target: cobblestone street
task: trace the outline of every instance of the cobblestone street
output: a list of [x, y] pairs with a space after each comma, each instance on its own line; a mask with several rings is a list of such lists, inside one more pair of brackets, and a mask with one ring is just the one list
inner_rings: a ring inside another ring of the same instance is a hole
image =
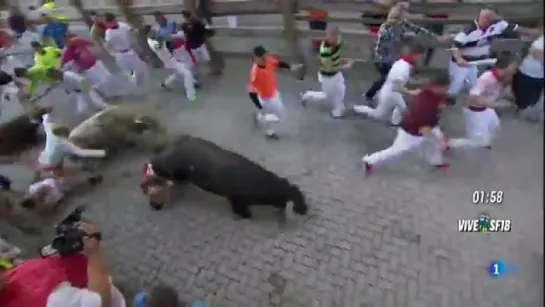
[[[197, 102], [187, 102], [182, 91], [164, 92], [158, 86], [166, 72], [154, 71], [153, 84], [147, 99], [122, 103], [137, 103], [154, 107], [174, 133], [187, 133], [203, 137], [244, 155], [298, 184], [307, 196], [311, 209], [309, 217], [282, 224], [271, 208], [254, 208], [254, 221], [235, 220], [226, 201], [191, 187], [185, 188], [179, 200], [162, 212], [151, 211], [139, 189], [141, 165], [148, 157], [136, 155], [114, 158], [105, 172], [105, 182], [71, 204], [87, 204], [87, 217], [100, 224], [113, 269], [114, 279], [134, 289], [162, 282], [175, 286], [185, 300], [200, 298], [215, 292], [220, 307], [296, 306], [345, 307], [531, 307], [543, 305], [543, 126], [503, 116], [500, 136], [491, 150], [449, 153], [450, 170], [434, 172], [417, 155], [405, 157], [390, 166], [379, 168], [371, 177], [365, 178], [360, 164], [362, 155], [390, 146], [396, 131], [382, 124], [354, 116], [341, 121], [329, 118], [327, 109], [300, 107], [299, 93], [317, 85], [314, 75], [299, 83], [287, 73], [280, 76], [280, 87], [289, 118], [279, 141], [267, 141], [253, 123], [251, 116], [254, 109], [245, 92], [250, 60], [229, 60], [223, 77], [206, 80]], [[512, 219], [512, 233], [476, 234], [458, 232], [458, 219], [477, 217], [482, 212], [488, 212], [492, 218]], [[488, 276], [487, 267], [492, 260], [501, 258], [518, 269], [515, 273], [494, 281]], [[463, 134], [461, 111], [456, 108], [449, 111], [442, 123], [448, 136]], [[472, 194], [478, 190], [504, 192], [502, 205], [473, 205]], [[0, 166], [1, 172], [14, 178], [17, 187], [24, 188], [33, 174], [22, 166]], [[10, 238], [29, 251], [49, 239], [45, 234], [39, 238], [24, 238], [6, 229]], [[352, 105], [366, 85], [349, 78], [347, 102]], [[61, 98], [59, 92], [43, 101]]]

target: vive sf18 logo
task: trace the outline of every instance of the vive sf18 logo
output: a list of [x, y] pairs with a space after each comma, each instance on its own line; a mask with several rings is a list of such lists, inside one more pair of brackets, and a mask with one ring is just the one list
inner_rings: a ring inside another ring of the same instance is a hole
[[510, 219], [491, 219], [488, 214], [482, 213], [478, 218], [472, 219], [458, 219], [458, 230], [461, 232], [478, 232], [482, 233], [493, 232], [510, 232], [511, 230], [512, 224]]

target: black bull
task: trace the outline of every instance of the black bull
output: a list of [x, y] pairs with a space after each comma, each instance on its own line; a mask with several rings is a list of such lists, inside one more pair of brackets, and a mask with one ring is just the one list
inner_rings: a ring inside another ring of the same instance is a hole
[[[164, 189], [168, 189], [168, 185], [163, 180], [169, 180], [175, 183], [191, 183], [204, 190], [227, 198], [231, 205], [232, 211], [241, 218], [252, 218], [250, 206], [258, 204], [268, 205], [285, 210], [287, 217], [291, 217], [294, 212], [301, 215], [307, 214], [308, 208], [304, 196], [297, 186], [269, 171], [261, 166], [238, 154], [224, 149], [213, 143], [200, 138], [184, 135], [175, 139], [167, 149], [152, 158], [150, 162], [155, 174], [155, 179], [159, 178], [164, 182], [153, 180], [148, 181], [149, 187]], [[162, 209], [164, 204], [150, 196], [150, 205], [155, 209]]]
[[0, 125], [0, 156], [16, 155], [43, 142], [44, 138], [39, 132], [40, 130], [40, 124], [32, 121], [31, 120], [28, 115], [24, 114], [16, 117], [7, 122]]

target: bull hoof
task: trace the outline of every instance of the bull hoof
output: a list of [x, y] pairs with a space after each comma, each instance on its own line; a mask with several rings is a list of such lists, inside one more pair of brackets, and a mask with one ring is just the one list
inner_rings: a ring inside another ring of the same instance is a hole
[[235, 216], [235, 219], [252, 219], [253, 217], [251, 213], [246, 212], [244, 213], [234, 212]]
[[150, 207], [155, 211], [161, 211], [166, 205], [158, 203], [152, 202], [150, 202]]

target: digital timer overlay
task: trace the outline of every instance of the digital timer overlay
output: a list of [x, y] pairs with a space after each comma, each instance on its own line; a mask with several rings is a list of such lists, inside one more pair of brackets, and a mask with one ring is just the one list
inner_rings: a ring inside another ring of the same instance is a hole
[[516, 266], [511, 265], [507, 264], [504, 260], [500, 259], [496, 260], [493, 260], [488, 266], [487, 270], [490, 277], [499, 279], [509, 274], [513, 274], [517, 272], [517, 270]]

